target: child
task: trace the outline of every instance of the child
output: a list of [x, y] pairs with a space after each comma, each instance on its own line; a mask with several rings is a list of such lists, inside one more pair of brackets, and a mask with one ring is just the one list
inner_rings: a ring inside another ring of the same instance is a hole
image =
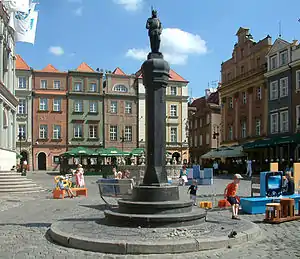
[[239, 202], [237, 199], [236, 195], [240, 181], [243, 177], [239, 174], [235, 174], [234, 177], [233, 182], [227, 185], [227, 186], [224, 191], [224, 198], [231, 204], [232, 208], [232, 219], [234, 219], [239, 220], [238, 216], [239, 206]]
[[62, 177], [60, 177], [58, 182], [57, 185], [60, 190], [66, 190], [67, 193], [70, 198], [74, 198], [74, 194], [73, 193], [69, 188], [68, 186], [64, 186], [64, 183], [63, 182], [64, 178]]
[[197, 180], [194, 179], [191, 186], [189, 187], [188, 192], [189, 194], [190, 192], [190, 197], [193, 202], [194, 207], [195, 206], [197, 205], [196, 202], [196, 195], [198, 187], [197, 186]]

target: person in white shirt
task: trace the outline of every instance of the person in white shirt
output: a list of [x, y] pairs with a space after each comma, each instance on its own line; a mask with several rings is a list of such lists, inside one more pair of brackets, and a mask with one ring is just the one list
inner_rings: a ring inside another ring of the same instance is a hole
[[247, 160], [247, 171], [246, 175], [250, 177], [251, 179], [252, 175], [252, 161], [251, 160]]

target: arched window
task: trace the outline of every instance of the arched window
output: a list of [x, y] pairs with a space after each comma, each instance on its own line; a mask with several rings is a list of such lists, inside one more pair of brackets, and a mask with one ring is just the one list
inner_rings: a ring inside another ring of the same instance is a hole
[[126, 93], [128, 92], [128, 88], [124, 85], [118, 84], [119, 85], [115, 85], [113, 88], [113, 91], [119, 92]]

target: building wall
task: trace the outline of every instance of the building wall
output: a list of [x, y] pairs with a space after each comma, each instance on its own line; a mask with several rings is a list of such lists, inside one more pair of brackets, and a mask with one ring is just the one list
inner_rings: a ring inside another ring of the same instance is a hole
[[[32, 70], [16, 70], [16, 82], [15, 91], [16, 97], [19, 101], [25, 100], [25, 111], [22, 115], [22, 110], [18, 107], [17, 111], [16, 126], [16, 144], [18, 153], [26, 152], [27, 156], [27, 160], [29, 168], [32, 169], [32, 163], [33, 165], [32, 156]], [[21, 144], [19, 137], [19, 128], [25, 126], [25, 139], [21, 139]], [[19, 79], [23, 78], [27, 79], [26, 80], [26, 87], [19, 83]]]
[[[16, 127], [15, 129], [16, 121], [16, 110], [18, 103], [17, 99], [14, 96], [14, 86], [16, 78], [15, 75], [15, 47], [14, 36], [8, 28], [7, 26], [8, 22], [8, 18], [6, 14], [3, 10], [2, 4], [0, 4], [0, 34], [4, 36], [0, 40], [0, 109], [0, 154], [1, 160], [0, 167], [0, 171], [6, 171], [11, 169], [13, 165], [16, 165]], [[7, 44], [11, 51], [9, 54], [6, 47], [4, 46], [4, 42]]]
[[[33, 170], [43, 170], [43, 166], [39, 165], [39, 155], [43, 152], [46, 156], [46, 170], [52, 171], [53, 170], [59, 170], [58, 164], [54, 162], [56, 156], [66, 151], [67, 143], [67, 73], [49, 73], [34, 71], [33, 74], [33, 100], [32, 131], [33, 153]], [[54, 140], [54, 125], [58, 125], [61, 127], [60, 138]], [[53, 106], [54, 99], [61, 99], [61, 104], [60, 111], [54, 111]], [[40, 105], [41, 99], [48, 99], [48, 108], [44, 111], [40, 110]], [[39, 134], [41, 125], [47, 125], [48, 131], [45, 138]], [[53, 84], [54, 80], [58, 80], [61, 82], [60, 89], [53, 89]], [[47, 89], [41, 89], [41, 80], [47, 80]], [[41, 157], [40, 161], [44, 161]]]
[[145, 88], [144, 86], [141, 78], [140, 78], [135, 82], [137, 82], [138, 92], [138, 143], [139, 147], [145, 147], [145, 141], [146, 137], [145, 132], [145, 125], [146, 127], [145, 120], [146, 105], [145, 100]]
[[[233, 49], [232, 57], [228, 60], [222, 63], [222, 84], [219, 91], [221, 97], [222, 113], [222, 145], [227, 144], [229, 145], [246, 142], [262, 136], [266, 136], [267, 132], [267, 92], [264, 75], [266, 71], [266, 61], [265, 57], [272, 44], [271, 39], [269, 36], [258, 42], [254, 42], [250, 34], [248, 29], [240, 28], [237, 34], [238, 40]], [[261, 124], [260, 136], [257, 136], [254, 129], [256, 120], [260, 120]], [[242, 138], [242, 127], [246, 123], [246, 133]], [[261, 98], [258, 98], [258, 91], [261, 91]], [[246, 96], [246, 103], [243, 103], [243, 96]], [[230, 129], [232, 126], [232, 138], [230, 138]], [[232, 102], [233, 107], [229, 107]]]
[[[91, 148], [96, 149], [103, 146], [103, 88], [102, 73], [90, 73], [71, 71], [70, 70], [69, 75], [68, 84], [69, 82], [68, 101], [68, 148], [70, 149], [77, 146], [85, 146]], [[74, 124], [81, 124], [83, 128], [83, 138], [78, 138], [74, 136]], [[96, 125], [97, 127], [97, 133], [96, 138], [91, 138], [89, 134], [89, 126]], [[75, 112], [75, 107], [76, 100], [81, 100], [83, 103], [83, 112]], [[90, 106], [91, 102], [97, 102], [97, 112], [90, 112]], [[82, 83], [83, 88], [81, 92], [76, 92], [74, 87], [78, 82]], [[96, 92], [91, 92], [89, 88], [90, 84], [96, 83]]]
[[[138, 108], [139, 110], [138, 103], [137, 88], [134, 82], [136, 77], [129, 75], [123, 75], [107, 74], [106, 77], [105, 100], [104, 108], [105, 116], [105, 148], [111, 147], [115, 147], [119, 149], [123, 149], [125, 151], [130, 151], [138, 146]], [[131, 141], [126, 139], [122, 144], [122, 138], [125, 137], [125, 127], [131, 127], [132, 133]], [[117, 126], [117, 135], [115, 140], [110, 139], [110, 132], [111, 126]], [[125, 113], [126, 104], [131, 104], [131, 113]], [[115, 91], [118, 89], [114, 88], [118, 85], [127, 90], [127, 92]], [[117, 111], [115, 112], [110, 108], [113, 103], [117, 103]]]

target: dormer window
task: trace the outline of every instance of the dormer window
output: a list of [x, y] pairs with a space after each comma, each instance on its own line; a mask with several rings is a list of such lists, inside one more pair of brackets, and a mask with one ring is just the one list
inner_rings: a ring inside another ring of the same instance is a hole
[[280, 65], [282, 66], [287, 64], [288, 62], [288, 51], [284, 51], [280, 53]]
[[270, 69], [273, 70], [277, 68], [277, 55], [275, 55], [271, 57], [270, 60]]
[[113, 91], [118, 92], [127, 93], [128, 92], [128, 88], [124, 85], [118, 84], [120, 85], [116, 85], [113, 87]]

